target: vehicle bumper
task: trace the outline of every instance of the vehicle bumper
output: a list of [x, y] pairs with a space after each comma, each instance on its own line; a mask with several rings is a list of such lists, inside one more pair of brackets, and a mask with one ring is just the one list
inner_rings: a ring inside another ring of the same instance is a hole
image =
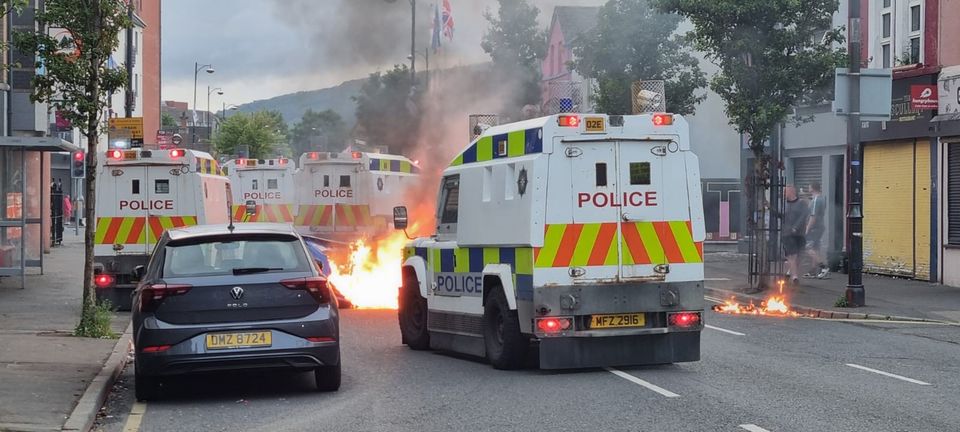
[[695, 361], [700, 360], [700, 331], [686, 331], [673, 333], [596, 337], [554, 337], [540, 339], [540, 369], [561, 369], [595, 367], [660, 364]]
[[[335, 309], [322, 308], [307, 317], [293, 320], [258, 322], [224, 325], [175, 325], [158, 320], [152, 316], [135, 329], [136, 367], [147, 375], [174, 375], [198, 372], [246, 369], [259, 369], [280, 368], [300, 370], [308, 370], [330, 365], [336, 365], [340, 363], [339, 333]], [[271, 330], [272, 346], [230, 349], [207, 349], [206, 344], [206, 335], [212, 333], [243, 331], [262, 331]], [[169, 345], [169, 349], [158, 353], [143, 352], [143, 347]], [[333, 341], [311, 342], [306, 337], [330, 337]]]

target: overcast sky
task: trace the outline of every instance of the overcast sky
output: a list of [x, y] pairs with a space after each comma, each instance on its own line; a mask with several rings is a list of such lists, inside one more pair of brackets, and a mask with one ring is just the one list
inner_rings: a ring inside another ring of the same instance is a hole
[[[198, 109], [206, 109], [206, 86], [223, 88], [225, 95], [214, 95], [210, 102], [216, 112], [222, 103], [239, 104], [292, 92], [329, 87], [407, 61], [410, 41], [410, 5], [406, 0], [263, 0], [165, 0], [162, 4], [162, 99], [192, 102], [194, 62], [214, 64], [215, 74], [200, 72], [197, 94]], [[456, 33], [438, 57], [431, 54], [431, 68], [480, 62], [489, 59], [480, 47], [480, 40], [487, 26], [482, 14], [488, 7], [496, 11], [496, 0], [451, 0]], [[434, 0], [417, 0], [417, 45], [421, 51], [429, 45]], [[555, 5], [600, 5], [604, 0], [533, 0], [541, 10], [540, 22], [543, 27], [548, 26]], [[424, 68], [420, 58], [417, 69]]]

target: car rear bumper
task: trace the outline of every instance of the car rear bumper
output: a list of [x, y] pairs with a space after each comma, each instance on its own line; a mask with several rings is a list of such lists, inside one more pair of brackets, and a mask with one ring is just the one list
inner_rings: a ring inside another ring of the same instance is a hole
[[323, 366], [340, 364], [340, 356], [338, 342], [323, 342], [311, 347], [262, 350], [236, 350], [224, 352], [190, 354], [144, 353], [138, 352], [136, 356], [136, 366], [142, 373], [152, 376], [164, 376], [203, 372], [249, 369], [268, 369], [275, 368], [299, 370], [311, 370]]
[[562, 369], [596, 367], [646, 365], [696, 361], [700, 360], [700, 330], [673, 333], [621, 336], [595, 337], [568, 337], [544, 338], [540, 340], [540, 352], [539, 356], [541, 369]]

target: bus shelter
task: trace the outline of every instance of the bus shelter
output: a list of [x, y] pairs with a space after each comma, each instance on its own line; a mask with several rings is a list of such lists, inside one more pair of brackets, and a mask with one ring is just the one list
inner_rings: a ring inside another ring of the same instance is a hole
[[0, 137], [0, 277], [19, 277], [21, 289], [25, 287], [25, 276], [28, 268], [38, 268], [43, 272], [44, 241], [49, 241], [49, 235], [43, 235], [49, 228], [49, 218], [50, 206], [48, 194], [50, 178], [50, 168], [43, 153], [81, 150], [77, 146], [56, 137]]

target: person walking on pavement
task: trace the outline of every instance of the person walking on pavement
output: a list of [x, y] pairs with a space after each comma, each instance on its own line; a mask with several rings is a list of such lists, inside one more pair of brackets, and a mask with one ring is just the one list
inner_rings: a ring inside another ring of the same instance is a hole
[[798, 196], [796, 189], [793, 185], [787, 185], [784, 189], [785, 207], [781, 234], [784, 253], [788, 264], [788, 276], [792, 276], [792, 280], [795, 285], [799, 282], [799, 255], [805, 248], [805, 236], [809, 211], [806, 201]]
[[821, 193], [821, 186], [819, 182], [812, 182], [810, 186], [811, 197], [810, 202], [810, 211], [806, 229], [806, 253], [810, 258], [816, 269], [804, 275], [803, 277], [823, 279], [828, 277], [829, 272], [825, 264], [825, 260], [823, 256], [821, 244], [821, 239], [825, 230], [824, 221], [826, 203]]

